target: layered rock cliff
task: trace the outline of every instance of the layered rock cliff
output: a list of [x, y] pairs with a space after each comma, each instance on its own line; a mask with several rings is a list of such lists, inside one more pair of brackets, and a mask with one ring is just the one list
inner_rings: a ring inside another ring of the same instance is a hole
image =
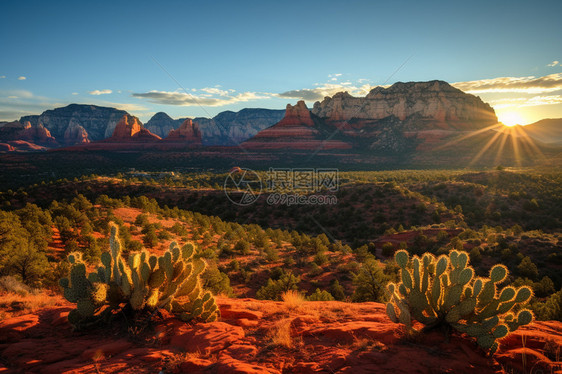
[[392, 116], [407, 123], [406, 130], [426, 130], [439, 128], [444, 129], [473, 130], [489, 126], [498, 122], [494, 110], [478, 97], [466, 93], [453, 87], [446, 82], [436, 80], [427, 82], [398, 82], [387, 88], [377, 87], [364, 97], [354, 97], [346, 92], [339, 93], [314, 104], [312, 113], [330, 122], [359, 120], [368, 121], [377, 120]]
[[464, 131], [474, 131], [497, 124], [497, 119], [493, 109], [477, 97], [463, 92], [442, 81], [397, 83], [388, 88], [378, 87], [374, 89], [365, 97], [354, 97], [346, 92], [339, 93], [320, 102], [316, 102], [310, 113], [303, 102], [299, 102], [295, 107], [288, 105], [284, 119], [274, 126], [258, 133], [255, 137], [244, 143], [244, 146], [274, 149], [285, 148], [294, 148], [305, 149], [306, 144], [310, 145], [311, 152], [319, 148], [310, 140], [319, 141], [325, 145], [332, 143], [336, 149], [352, 148], [357, 151], [383, 155], [390, 154], [404, 156], [413, 152], [433, 148]]
[[87, 132], [89, 141], [100, 140], [111, 136], [117, 123], [124, 115], [129, 114], [125, 111], [107, 107], [103, 107], [92, 105], [71, 104], [65, 107], [48, 110], [39, 115], [24, 116], [20, 120], [21, 124], [28, 121], [33, 125], [41, 123], [47, 128], [56, 139], [60, 140], [64, 139], [64, 135], [71, 123], [81, 126]]

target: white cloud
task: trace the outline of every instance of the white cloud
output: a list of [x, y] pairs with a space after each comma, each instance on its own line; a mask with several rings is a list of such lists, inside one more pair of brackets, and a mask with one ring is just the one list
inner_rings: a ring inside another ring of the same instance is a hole
[[205, 88], [200, 90], [207, 93], [198, 95], [177, 91], [160, 91], [154, 90], [143, 93], [133, 93], [132, 96], [138, 98], [145, 99], [152, 103], [169, 105], [188, 106], [200, 105], [209, 106], [223, 106], [240, 102], [244, 102], [263, 99], [268, 99], [272, 97], [272, 94], [265, 93], [249, 92], [237, 93], [233, 90], [221, 90], [214, 88]]
[[454, 83], [452, 85], [457, 88], [469, 93], [481, 93], [504, 92], [515, 92], [533, 94], [550, 92], [562, 90], [562, 73], [557, 73], [539, 77], [532, 76], [524, 77], [500, 77], [496, 78]]
[[77, 92], [73, 92], [72, 95], [79, 95], [79, 93]]
[[34, 98], [34, 96], [32, 92], [25, 90], [3, 90], [1, 91], [0, 92], [0, 98], [4, 97], [11, 98], [16, 98], [29, 99]]
[[561, 63], [557, 60], [556, 60], [552, 62], [547, 65], [549, 67], [554, 67], [560, 64]]
[[534, 106], [549, 105], [562, 104], [562, 95], [548, 95], [544, 96], [536, 96], [525, 98], [526, 97], [510, 98], [494, 100], [488, 101], [496, 110], [500, 109], [518, 107], [525, 107]]
[[108, 89], [104, 89], [102, 90], [98, 90], [90, 91], [89, 94], [92, 95], [98, 95], [111, 94], [112, 92], [112, 90]]
[[227, 96], [229, 95], [229, 91], [227, 90], [222, 90], [218, 88], [214, 87], [210, 88], [204, 88], [200, 89], [200, 90], [209, 94], [213, 94], [221, 96]]
[[339, 92], [345, 91], [354, 96], [366, 96], [374, 86], [367, 84], [359, 86], [354, 85], [350, 82], [344, 82], [342, 83], [327, 83], [321, 84], [314, 88], [306, 88], [288, 91], [277, 94], [278, 97], [286, 98], [301, 99], [307, 101], [318, 101], [323, 99], [327, 96], [332, 96]]
[[25, 80], [28, 79], [24, 76], [20, 76], [16, 79], [21, 80]]
[[5, 79], [6, 77], [7, 76], [4, 75], [0, 76], [0, 79]]

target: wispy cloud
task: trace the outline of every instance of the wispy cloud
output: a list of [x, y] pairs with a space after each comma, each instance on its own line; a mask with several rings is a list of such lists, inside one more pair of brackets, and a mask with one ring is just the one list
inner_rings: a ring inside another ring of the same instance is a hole
[[89, 94], [92, 95], [98, 95], [111, 94], [113, 91], [109, 89], [104, 89], [102, 90], [98, 90], [90, 91]]
[[534, 106], [549, 105], [562, 104], [562, 95], [542, 95], [537, 96], [529, 97], [508, 98], [504, 99], [490, 100], [489, 102], [496, 110], [500, 109], [516, 107], [527, 107]]
[[272, 94], [265, 93], [249, 92], [236, 93], [234, 90], [221, 90], [217, 88], [205, 88], [198, 91], [206, 92], [203, 94], [188, 94], [184, 92], [176, 91], [160, 91], [154, 90], [142, 93], [133, 93], [132, 96], [138, 98], [145, 99], [152, 103], [169, 105], [186, 106], [202, 105], [207, 106], [223, 106], [240, 102], [244, 102], [263, 99], [268, 99], [272, 97]]
[[4, 75], [0, 76], [0, 79], [5, 79], [6, 77], [7, 76]]
[[32, 114], [39, 114], [44, 111], [44, 110], [63, 105], [64, 104], [51, 98], [40, 96], [35, 96], [32, 92], [25, 90], [0, 90], [0, 120], [12, 121], [18, 119], [22, 116]]
[[284, 98], [301, 99], [307, 101], [318, 101], [323, 99], [327, 96], [332, 96], [339, 92], [345, 91], [354, 96], [365, 96], [374, 87], [369, 84], [365, 84], [358, 86], [350, 82], [344, 82], [340, 83], [328, 83], [320, 84], [314, 88], [307, 88], [292, 90], [277, 94], [276, 96]]
[[457, 88], [470, 93], [514, 92], [533, 94], [550, 92], [562, 90], [562, 73], [557, 73], [539, 77], [532, 76], [524, 77], [500, 77], [496, 78], [454, 83], [452, 85]]
[[16, 79], [21, 80], [25, 80], [28, 79], [24, 76], [20, 76]]
[[546, 66], [550, 67], [554, 67], [560, 64], [561, 63], [557, 60], [555, 60], [553, 61]]

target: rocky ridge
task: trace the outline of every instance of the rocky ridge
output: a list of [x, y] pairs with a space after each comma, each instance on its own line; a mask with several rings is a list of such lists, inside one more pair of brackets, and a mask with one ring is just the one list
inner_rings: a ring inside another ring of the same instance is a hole
[[474, 130], [498, 123], [493, 109], [479, 98], [455, 88], [446, 82], [436, 80], [425, 82], [398, 82], [387, 88], [378, 86], [372, 90], [364, 97], [354, 97], [346, 92], [342, 92], [314, 104], [312, 113], [330, 122], [360, 120], [378, 120], [392, 116], [396, 117], [401, 121], [406, 121], [415, 114], [415, 122], [410, 123], [409, 130], [426, 130], [430, 128], [438, 128], [462, 130]]
[[125, 111], [109, 107], [104, 107], [93, 105], [71, 104], [68, 106], [45, 111], [40, 115], [33, 115], [21, 117], [20, 122], [24, 123], [28, 121], [33, 125], [41, 123], [47, 128], [56, 139], [64, 139], [64, 135], [68, 128], [72, 124], [81, 126], [86, 132], [90, 141], [95, 141], [104, 139], [111, 136], [117, 123], [124, 115], [129, 114]]

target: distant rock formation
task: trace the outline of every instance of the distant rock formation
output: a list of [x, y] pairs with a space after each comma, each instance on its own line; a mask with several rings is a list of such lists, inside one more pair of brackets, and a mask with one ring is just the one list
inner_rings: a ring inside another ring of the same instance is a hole
[[329, 135], [326, 131], [326, 126], [315, 116], [311, 114], [304, 101], [300, 101], [294, 106], [288, 104], [283, 119], [273, 126], [261, 131], [255, 136], [246, 142], [242, 143], [242, 147], [248, 149], [313, 149], [317, 148], [326, 149], [346, 149], [351, 148], [351, 144], [338, 140], [327, 139]]
[[556, 119], [544, 119], [525, 126], [515, 126], [513, 133], [522, 136], [529, 136], [534, 139], [549, 144], [562, 144], [562, 118], [558, 118]]
[[144, 124], [145, 128], [152, 132], [154, 134], [164, 138], [173, 130], [178, 128], [182, 124], [186, 118], [182, 118], [174, 120], [169, 115], [164, 112], [158, 112]]
[[50, 147], [55, 147], [59, 145], [56, 140], [46, 128], [40, 123], [36, 125], [32, 126], [29, 121], [22, 123], [18, 121], [14, 121], [6, 124], [0, 128], [0, 141], [14, 141], [21, 140], [27, 143]]
[[472, 130], [488, 126], [498, 122], [497, 118], [493, 109], [478, 97], [465, 93], [443, 81], [434, 80], [427, 82], [398, 82], [387, 88], [377, 87], [372, 90], [364, 97], [354, 97], [346, 92], [342, 92], [314, 104], [312, 113], [330, 122], [345, 121], [378, 120], [391, 116], [397, 117], [401, 121], [408, 121], [408, 130], [450, 129], [463, 130]]
[[41, 123], [47, 128], [56, 139], [63, 140], [68, 127], [72, 124], [76, 124], [82, 127], [87, 133], [89, 141], [95, 141], [104, 139], [111, 136], [117, 123], [124, 115], [129, 114], [125, 111], [107, 107], [102, 107], [94, 105], [71, 104], [65, 107], [48, 110], [39, 115], [24, 116], [20, 120], [21, 124], [28, 121], [33, 125]]
[[278, 149], [305, 149], [309, 145], [311, 151], [318, 149], [343, 149], [352, 148], [356, 151], [382, 155], [392, 154], [403, 155], [435, 147], [445, 139], [456, 135], [463, 131], [473, 131], [497, 124], [497, 118], [493, 109], [479, 98], [461, 91], [442, 81], [397, 83], [388, 88], [376, 87], [365, 97], [354, 97], [344, 91], [315, 104], [312, 111], [308, 111], [303, 101], [294, 106], [288, 105], [285, 117], [277, 124], [260, 132], [253, 138], [242, 144], [247, 148]]
[[116, 125], [112, 135], [110, 138], [104, 140], [103, 142], [121, 143], [134, 142], [154, 142], [162, 139], [160, 137], [150, 132], [148, 129], [144, 128], [140, 120], [136, 117], [126, 114], [121, 119]]
[[202, 141], [201, 132], [197, 124], [190, 119], [186, 119], [181, 125], [178, 129], [170, 131], [168, 136], [163, 140], [167, 142], [176, 142], [187, 143], [193, 145], [202, 145]]
[[[275, 110], [255, 108], [247, 108], [239, 111], [239, 112], [225, 111], [218, 114], [213, 118], [199, 117], [193, 119], [193, 122], [198, 124], [200, 130], [203, 145], [236, 145], [252, 137], [260, 131], [273, 125], [282, 119], [284, 115], [284, 110]], [[163, 138], [167, 137], [171, 130], [177, 129], [187, 118], [172, 119], [169, 115], [163, 112], [157, 112], [144, 126], [153, 133]]]
[[202, 135], [202, 141], [204, 145], [236, 145], [250, 138], [262, 130], [274, 125], [284, 117], [285, 110], [276, 110], [256, 108], [246, 108], [238, 112], [226, 111], [220, 113], [211, 119], [202, 117], [197, 117], [192, 120], [199, 125]]
[[64, 142], [66, 145], [70, 145], [85, 144], [90, 142], [87, 131], [73, 119], [72, 119], [64, 134]]

